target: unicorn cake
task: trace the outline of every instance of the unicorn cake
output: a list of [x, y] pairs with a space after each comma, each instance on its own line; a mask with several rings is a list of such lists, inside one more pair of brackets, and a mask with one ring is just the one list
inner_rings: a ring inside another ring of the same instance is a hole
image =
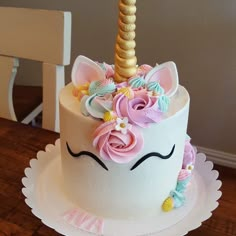
[[[95, 62], [83, 56], [77, 57], [72, 68], [72, 82], [63, 89], [60, 94], [60, 123], [61, 157], [63, 180], [63, 188], [68, 199], [89, 215], [95, 216], [101, 219], [105, 218], [120, 219], [132, 219], [146, 217], [158, 217], [162, 214], [167, 214], [171, 210], [182, 206], [185, 201], [185, 192], [189, 182], [195, 161], [195, 152], [186, 133], [188, 120], [190, 97], [185, 88], [179, 85], [178, 72], [174, 62], [168, 62], [151, 66], [145, 64], [138, 66], [134, 51], [135, 43], [134, 39], [135, 19], [134, 13], [136, 9], [134, 0], [123, 0], [120, 4], [120, 19], [119, 24], [120, 28], [117, 40], [115, 58], [115, 66], [104, 63]], [[66, 217], [72, 219], [74, 213]]]
[[195, 153], [189, 142], [191, 140], [186, 135], [189, 107], [189, 95], [184, 87], [179, 85], [176, 67], [172, 61], [153, 67], [144, 64], [138, 68], [137, 75], [122, 83], [113, 82], [114, 70], [111, 65], [96, 63], [86, 57], [80, 56], [76, 59], [72, 72], [72, 82], [63, 89], [60, 95], [60, 106], [62, 167], [64, 175], [65, 188], [71, 199], [86, 210], [95, 214], [107, 217], [135, 217], [147, 215], [155, 215], [163, 210], [167, 211], [175, 206], [179, 206], [184, 202], [183, 189], [186, 184], [180, 184], [184, 180], [188, 180], [194, 163]]

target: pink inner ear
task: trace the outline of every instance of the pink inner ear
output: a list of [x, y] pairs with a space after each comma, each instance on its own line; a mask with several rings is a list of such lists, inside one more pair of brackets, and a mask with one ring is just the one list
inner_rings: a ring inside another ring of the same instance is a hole
[[172, 89], [173, 85], [173, 81], [170, 69], [166, 67], [165, 67], [163, 68], [162, 68], [157, 71], [150, 77], [149, 82], [155, 81], [158, 82], [165, 91], [165, 93], [167, 93]]
[[93, 67], [88, 64], [84, 62], [80, 62], [77, 68], [77, 70], [75, 76], [75, 81], [76, 81], [78, 85], [82, 85], [86, 83], [89, 83], [95, 80], [100, 80], [98, 72]]

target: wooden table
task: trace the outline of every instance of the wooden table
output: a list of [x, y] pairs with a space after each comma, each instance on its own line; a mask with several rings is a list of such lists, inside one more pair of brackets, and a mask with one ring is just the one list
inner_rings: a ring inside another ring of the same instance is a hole
[[[21, 180], [24, 175], [24, 169], [29, 166], [30, 159], [35, 158], [36, 154], [39, 150], [44, 150], [45, 146], [50, 143], [54, 143], [57, 138], [59, 138], [59, 134], [53, 132], [6, 120], [0, 118], [0, 236], [26, 236], [30, 235], [35, 236], [53, 236], [60, 235], [52, 229], [42, 224], [40, 220], [32, 214], [30, 208], [25, 204], [24, 200], [25, 198], [21, 192], [23, 186]], [[222, 190], [223, 195], [219, 202], [220, 202], [220, 206], [213, 212], [213, 216], [208, 220], [199, 228], [188, 233], [188, 236], [236, 236], [236, 170], [224, 167], [216, 166], [214, 169], [220, 170], [220, 178], [223, 182]]]

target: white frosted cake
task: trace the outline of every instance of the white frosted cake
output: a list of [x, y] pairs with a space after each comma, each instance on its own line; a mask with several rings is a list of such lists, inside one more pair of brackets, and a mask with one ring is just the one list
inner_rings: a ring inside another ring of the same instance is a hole
[[185, 192], [188, 185], [195, 160], [195, 153], [190, 143], [190, 138], [186, 135], [190, 100], [189, 95], [185, 88], [179, 85], [177, 69], [174, 62], [168, 62], [152, 67], [146, 64], [138, 66], [135, 54], [136, 0], [119, 0], [119, 26], [115, 50], [115, 65], [95, 62], [81, 55], [75, 60], [72, 70], [72, 82], [63, 89], [60, 94], [60, 121], [61, 155], [63, 182], [63, 188], [67, 197], [77, 208], [65, 213], [64, 218], [68, 223], [76, 227], [96, 234], [103, 235], [104, 222], [108, 219], [118, 221], [128, 220], [159, 219], [169, 211], [183, 205], [185, 201]]
[[105, 63], [97, 63], [81, 55], [75, 61], [72, 72], [72, 83], [68, 84], [60, 93], [60, 127], [62, 170], [64, 183], [63, 187], [68, 198], [79, 208], [92, 215], [104, 218], [131, 219], [143, 217], [157, 217], [163, 213], [183, 205], [185, 200], [184, 193], [190, 178], [195, 159], [195, 153], [186, 134], [190, 100], [189, 95], [185, 88], [179, 85], [177, 69], [173, 61], [152, 67], [147, 65], [139, 66], [136, 74], [123, 83], [114, 83], [114, 67]]

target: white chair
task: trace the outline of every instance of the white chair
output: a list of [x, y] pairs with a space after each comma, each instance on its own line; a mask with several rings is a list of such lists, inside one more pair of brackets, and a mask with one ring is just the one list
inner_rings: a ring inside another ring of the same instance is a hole
[[19, 58], [29, 59], [42, 62], [43, 78], [42, 82], [43, 88], [43, 103], [37, 107], [26, 117], [21, 122], [28, 123], [42, 111], [43, 114], [42, 123], [43, 128], [55, 131], [59, 131], [59, 106], [58, 97], [60, 89], [65, 86], [65, 76], [64, 67], [70, 64], [71, 38], [71, 12], [41, 10], [20, 8], [0, 7], [0, 117], [13, 120], [17, 120], [14, 109], [12, 96], [13, 94], [13, 86], [19, 63]]

